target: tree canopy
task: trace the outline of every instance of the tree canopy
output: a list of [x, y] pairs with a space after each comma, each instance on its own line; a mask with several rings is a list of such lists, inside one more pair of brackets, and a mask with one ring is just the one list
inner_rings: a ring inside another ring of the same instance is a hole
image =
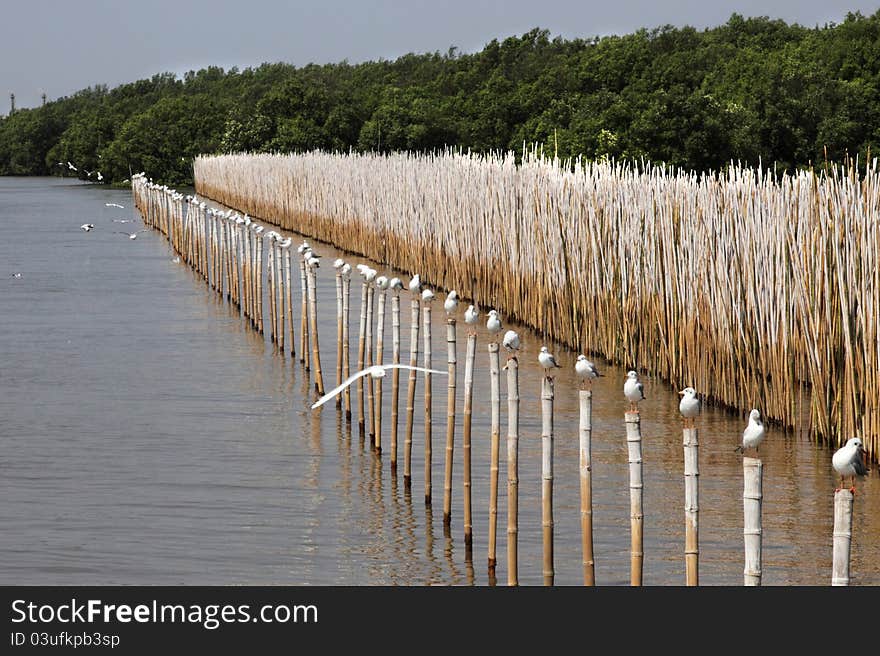
[[240, 152], [435, 150], [451, 146], [477, 151], [522, 150], [523, 144], [544, 143], [564, 157], [648, 159], [698, 171], [721, 168], [732, 161], [771, 165], [783, 170], [868, 151], [880, 138], [880, 10], [869, 17], [851, 12], [842, 23], [810, 28], [777, 20], [732, 15], [725, 25], [704, 30], [665, 26], [621, 36], [567, 40], [540, 29], [488, 43], [479, 53], [409, 54], [392, 61], [296, 66], [276, 62], [242, 70], [211, 67], [177, 76], [168, 72], [114, 88], [92, 87], [33, 109], [22, 109], [0, 120], [0, 175], [72, 175], [65, 162], [75, 162], [80, 177], [100, 169], [105, 182], [121, 181], [141, 169], [157, 180], [178, 185], [192, 182], [191, 157], [201, 153]]

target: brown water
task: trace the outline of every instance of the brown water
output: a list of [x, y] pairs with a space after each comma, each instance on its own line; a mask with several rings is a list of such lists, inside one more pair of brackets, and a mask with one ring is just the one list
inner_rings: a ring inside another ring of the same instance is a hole
[[[183, 264], [175, 264], [168, 242], [157, 232], [141, 233], [134, 242], [112, 231], [144, 226], [111, 221], [135, 216], [129, 192], [47, 178], [0, 178], [0, 577], [5, 584], [487, 584], [489, 425], [487, 335], [481, 330], [478, 343], [473, 432], [474, 563], [465, 561], [461, 503], [461, 416], [456, 430], [452, 536], [443, 535], [442, 508], [446, 407], [446, 376], [433, 377], [433, 510], [423, 505], [423, 378], [417, 387], [412, 496], [389, 471], [390, 377], [384, 386], [383, 456], [376, 457], [350, 429], [332, 404], [312, 412], [313, 388], [298, 362], [283, 358]], [[836, 484], [829, 449], [771, 427], [760, 453], [764, 463], [764, 585], [828, 585], [831, 577], [832, 492]], [[684, 497], [682, 436], [675, 389], [644, 376], [647, 399], [641, 404], [644, 471], [645, 585], [684, 584]], [[700, 584], [742, 585], [742, 460], [733, 452], [745, 420], [708, 407], [700, 418]], [[621, 370], [596, 361], [607, 376], [595, 383], [593, 410], [593, 481], [596, 578], [600, 585], [629, 584], [629, 501]], [[575, 355], [552, 345], [563, 368], [556, 377], [554, 484], [556, 584], [581, 584]], [[522, 338], [519, 573], [521, 584], [541, 584], [540, 371], [535, 357], [543, 341], [518, 326]], [[880, 585], [880, 480], [875, 469], [858, 487], [854, 511], [852, 584]], [[324, 259], [317, 278], [323, 370], [328, 389], [335, 384], [336, 331], [333, 259], [343, 255], [326, 245], [313, 244]], [[497, 581], [506, 583], [506, 389], [503, 377]], [[433, 312], [433, 365], [445, 370], [445, 319], [440, 291]], [[352, 280], [352, 355], [356, 357], [360, 283]], [[402, 300], [402, 361], [408, 361], [409, 306]], [[460, 322], [459, 377], [464, 371], [464, 325]], [[384, 344], [390, 360], [390, 315]], [[78, 226], [87, 221], [97, 226], [86, 234]]]

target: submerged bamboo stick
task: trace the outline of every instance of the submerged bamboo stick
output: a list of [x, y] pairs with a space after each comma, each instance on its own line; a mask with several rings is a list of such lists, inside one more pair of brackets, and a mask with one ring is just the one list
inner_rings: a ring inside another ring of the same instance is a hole
[[[379, 294], [377, 313], [376, 338], [376, 354], [374, 364], [383, 365], [384, 353], [385, 309], [388, 285], [388, 279], [384, 276], [377, 278], [376, 284]], [[381, 455], [382, 445], [381, 435], [382, 427], [382, 414], [383, 378], [375, 379], [375, 410], [374, 445], [377, 453]]]
[[304, 242], [297, 248], [300, 255], [301, 299], [301, 329], [300, 348], [300, 362], [303, 363], [306, 371], [310, 371], [310, 365], [309, 318], [306, 265], [304, 252], [309, 246]]
[[507, 451], [508, 508], [507, 542], [508, 585], [513, 586], [518, 585], [518, 456], [519, 434], [519, 393], [518, 358], [513, 354], [508, 360], [505, 366], [507, 374], [508, 420]]
[[[337, 348], [336, 371], [336, 386], [342, 385], [343, 377], [343, 320], [344, 316], [343, 305], [343, 291], [342, 268], [345, 263], [339, 258], [334, 264], [337, 307]], [[343, 399], [343, 395], [337, 395], [335, 402], [337, 409], [341, 409]]]
[[467, 337], [464, 383], [463, 452], [463, 500], [464, 540], [466, 548], [471, 547], [473, 539], [471, 461], [471, 432], [473, 397], [474, 369], [476, 352], [476, 342], [477, 336], [475, 331], [469, 330]]
[[643, 506], [642, 457], [640, 423], [640, 416], [637, 411], [625, 412], [629, 469], [630, 507], [631, 531], [631, 586], [642, 586], [643, 564]]
[[699, 473], [698, 462], [698, 432], [696, 428], [684, 428], [683, 433], [685, 484], [685, 550], [686, 572], [686, 585], [691, 586], [699, 585], [698, 566], [699, 552], [698, 525], [699, 500], [698, 477]]
[[443, 519], [445, 528], [451, 526], [452, 485], [455, 421], [457, 352], [456, 347], [456, 319], [451, 316], [447, 319], [447, 364], [448, 370], [446, 442], [444, 480], [444, 504]]
[[[372, 283], [375, 278], [375, 270], [370, 269], [368, 274], [366, 326], [365, 345], [365, 366], [373, 366], [375, 362], [375, 353], [373, 347], [373, 315], [375, 290]], [[375, 449], [375, 426], [376, 419], [374, 388], [377, 380], [371, 376], [365, 376], [361, 380], [366, 380], [368, 413], [369, 418], [367, 430], [371, 447]]]
[[490, 435], [490, 486], [489, 509], [488, 562], [489, 571], [493, 573], [496, 566], [497, 507], [500, 447], [500, 369], [499, 344], [495, 341], [488, 343], [489, 359], [491, 420]]
[[293, 299], [291, 283], [292, 278], [291, 271], [291, 258], [290, 247], [292, 242], [289, 237], [285, 242], [283, 249], [284, 255], [284, 269], [286, 296], [286, 313], [287, 335], [287, 341], [291, 358], [295, 357], [295, 339], [293, 321]]
[[[414, 410], [416, 387], [416, 373], [415, 369], [410, 369], [408, 381], [407, 398], [407, 414], [405, 431], [404, 454], [404, 488], [409, 488], [411, 484], [411, 468], [412, 438], [414, 419]], [[410, 367], [418, 366], [420, 313], [420, 304], [418, 292], [414, 291], [411, 303]]]
[[743, 457], [743, 475], [744, 545], [745, 554], [744, 561], [744, 586], [760, 586], [762, 577], [762, 481], [763, 465], [760, 459], [748, 457]]
[[832, 556], [832, 573], [831, 586], [848, 586], [850, 582], [850, 558], [852, 534], [853, 493], [848, 489], [835, 490], [834, 499], [833, 545]]
[[580, 504], [584, 585], [589, 586], [595, 585], [595, 577], [593, 547], [591, 461], [591, 409], [592, 391], [581, 389], [579, 393], [579, 462], [580, 484]]
[[[396, 474], [397, 467], [399, 408], [399, 389], [400, 369], [393, 369], [392, 374], [391, 426], [391, 451], [390, 466], [392, 474]], [[392, 297], [391, 301], [392, 307], [391, 311], [392, 319], [392, 364], [400, 364], [400, 303], [399, 290], [402, 285], [398, 279], [394, 278], [391, 282]]]
[[[347, 379], [350, 375], [350, 296], [351, 280], [350, 275], [351, 269], [350, 265], [346, 264], [342, 267], [343, 296], [342, 355], [343, 379]], [[343, 392], [345, 416], [346, 420], [350, 421], [352, 417], [351, 406], [351, 385], [348, 385]]]
[[554, 381], [553, 377], [545, 375], [542, 380], [542, 524], [543, 546], [543, 574], [545, 586], [552, 586], [554, 581], [553, 532], [554, 527], [553, 516], [553, 444], [554, 434], [553, 429]]
[[312, 357], [312, 363], [315, 373], [315, 389], [319, 396], [325, 394], [321, 364], [318, 332], [317, 315], [317, 289], [316, 270], [320, 264], [314, 259], [309, 267], [309, 291], [310, 319], [311, 338], [313, 352]]
[[[424, 479], [425, 505], [431, 505], [432, 499], [432, 374], [425, 372], [424, 381], [424, 433], [425, 437], [424, 450]], [[424, 324], [423, 329], [424, 338], [423, 355], [423, 368], [430, 369], [432, 365], [431, 350], [431, 302], [434, 294], [429, 290], [425, 290], [422, 295], [423, 307], [422, 311]]]
[[[357, 371], [365, 369], [367, 321], [368, 286], [369, 284], [362, 273], [361, 303], [360, 314]], [[358, 393], [358, 423], [359, 435], [361, 439], [365, 438], [366, 433], [365, 416], [366, 378], [372, 378], [368, 376], [364, 376], [357, 381]]]

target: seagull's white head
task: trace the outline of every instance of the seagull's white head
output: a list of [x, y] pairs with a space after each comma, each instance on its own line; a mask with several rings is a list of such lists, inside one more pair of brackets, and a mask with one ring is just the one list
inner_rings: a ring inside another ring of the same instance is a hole
[[760, 413], [757, 409], [753, 409], [750, 411], [749, 418], [750, 422], [760, 423], [761, 417]]
[[638, 378], [638, 374], [635, 370], [631, 370], [627, 372], [627, 377], [630, 379], [634, 380]]
[[856, 437], [847, 439], [845, 446], [851, 448], [855, 447], [859, 451], [864, 450], [863, 444], [860, 438]]
[[347, 277], [349, 276], [351, 272], [351, 268], [350, 264], [346, 263], [341, 267], [341, 272], [343, 276]]
[[679, 392], [679, 395], [685, 396], [692, 397], [696, 396], [696, 390], [691, 387], [687, 387], [685, 388]]
[[308, 243], [304, 241], [303, 243], [298, 246], [297, 252], [301, 254], [306, 250], [310, 248], [309, 247]]
[[577, 360], [579, 362], [587, 361], [585, 360], [587, 359], [585, 355], [581, 354], [582, 355], [578, 355]]

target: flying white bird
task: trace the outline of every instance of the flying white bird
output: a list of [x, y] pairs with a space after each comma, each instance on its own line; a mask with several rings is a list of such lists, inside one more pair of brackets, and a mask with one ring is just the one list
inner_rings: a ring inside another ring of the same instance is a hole
[[23, 275], [19, 272], [14, 272], [12, 275], [12, 277], [16, 279], [20, 279], [22, 276]]
[[97, 179], [98, 181], [102, 181], [103, 180], [103, 176], [101, 172], [99, 170], [97, 173]]
[[578, 356], [575, 365], [575, 370], [578, 376], [588, 384], [592, 386], [592, 380], [602, 375], [591, 361], [587, 359], [585, 355], [582, 354]]
[[411, 279], [408, 286], [409, 290], [414, 294], [418, 293], [421, 286], [421, 282], [419, 274], [415, 274]]
[[147, 230], [141, 230], [134, 233], [130, 233], [118, 231], [115, 231], [115, 234], [122, 234], [127, 236], [130, 240], [134, 240], [137, 238], [137, 234], [141, 233], [142, 232], [147, 232]]
[[486, 327], [488, 331], [494, 335], [496, 335], [501, 332], [502, 328], [502, 324], [498, 315], [497, 311], [493, 309], [489, 311], [488, 316]]
[[844, 483], [844, 477], [849, 477], [853, 480], [850, 489], [851, 493], [855, 491], [854, 485], [856, 476], [863, 476], [867, 474], [868, 470], [864, 461], [864, 456], [865, 450], [862, 442], [858, 437], [847, 439], [846, 444], [835, 452], [832, 457], [832, 463], [833, 467], [841, 477], [841, 483], [837, 490], [843, 489]]
[[623, 389], [625, 397], [630, 401], [630, 412], [638, 412], [637, 403], [645, 399], [644, 392], [644, 387], [638, 376], [637, 371], [631, 370], [627, 372], [627, 377]]
[[520, 348], [520, 339], [517, 333], [512, 330], [508, 330], [505, 334], [502, 341], [503, 346], [510, 352], [514, 351]]
[[538, 356], [539, 363], [545, 370], [545, 375], [549, 375], [548, 370], [554, 368], [560, 368], [560, 366], [557, 362], [554, 355], [550, 352], [546, 346], [542, 346]]
[[415, 366], [400, 364], [386, 364], [368, 367], [350, 376], [338, 386], [328, 392], [310, 407], [313, 409], [317, 408], [324, 404], [340, 393], [348, 386], [363, 376], [370, 375], [374, 378], [384, 378], [388, 369], [407, 369], [426, 372], [426, 373], [447, 374], [448, 372], [444, 370], [438, 370]]
[[766, 431], [764, 423], [762, 422], [760, 412], [756, 409], [752, 409], [749, 416], [749, 422], [742, 435], [742, 444], [736, 447], [735, 452], [740, 453], [744, 453], [745, 449], [754, 448], [757, 453], [758, 446], [764, 438]]
[[105, 206], [108, 207], [116, 207], [122, 209], [124, 209], [124, 206], [120, 204], [116, 203], [105, 203]]
[[679, 406], [680, 413], [685, 419], [685, 425], [692, 427], [695, 425], [695, 418], [699, 415], [701, 407], [701, 403], [694, 388], [688, 387], [678, 392], [682, 397]]
[[477, 322], [479, 317], [479, 313], [477, 309], [474, 305], [470, 305], [465, 312], [464, 319], [465, 317], [465, 323], [469, 325], [473, 325]]
[[68, 168], [73, 171], [78, 171], [78, 169], [69, 161], [67, 161]]
[[457, 293], [455, 290], [451, 290], [448, 294], [446, 299], [444, 303], [444, 309], [447, 314], [453, 313], [456, 309], [458, 305], [459, 301]]
[[82, 230], [87, 232], [93, 229], [95, 225], [88, 223], [84, 224], [83, 223], [80, 227]]

